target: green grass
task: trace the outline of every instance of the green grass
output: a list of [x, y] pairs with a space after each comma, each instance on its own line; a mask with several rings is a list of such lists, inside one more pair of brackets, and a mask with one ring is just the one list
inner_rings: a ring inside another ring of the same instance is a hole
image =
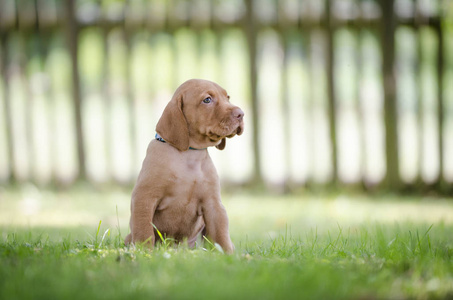
[[[447, 299], [453, 297], [453, 227], [451, 219], [453, 204], [447, 200], [414, 198], [397, 200], [391, 197], [370, 198], [361, 196], [281, 197], [250, 195], [231, 195], [223, 198], [230, 217], [232, 238], [236, 246], [235, 255], [225, 256], [213, 245], [206, 243], [194, 249], [175, 247], [167, 241], [152, 251], [142, 247], [132, 248], [124, 247], [122, 240], [127, 232], [128, 192], [105, 193], [78, 191], [61, 193], [41, 192], [41, 209], [26, 221], [20, 219], [24, 217], [19, 208], [26, 192], [0, 191], [0, 217], [6, 217], [5, 208], [18, 219], [0, 224], [0, 299], [161, 299], [291, 299], [295, 298], [318, 299]], [[51, 212], [65, 216], [80, 216], [78, 225], [69, 217], [69, 224], [60, 223], [39, 216], [50, 216]], [[106, 222], [92, 222], [92, 215], [106, 216], [113, 214]], [[65, 200], [53, 202], [52, 197]], [[400, 210], [400, 219], [394, 216]]]

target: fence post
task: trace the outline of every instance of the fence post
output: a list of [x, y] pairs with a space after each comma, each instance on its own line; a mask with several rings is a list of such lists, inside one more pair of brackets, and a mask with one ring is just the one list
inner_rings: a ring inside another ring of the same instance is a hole
[[381, 49], [383, 57], [382, 62], [383, 81], [384, 101], [385, 140], [386, 166], [386, 171], [385, 184], [387, 188], [394, 190], [400, 188], [399, 166], [398, 145], [397, 122], [396, 82], [394, 70], [395, 48], [395, 25], [394, 0], [381, 0], [382, 11], [381, 24]]
[[261, 163], [261, 153], [259, 149], [260, 141], [260, 134], [258, 118], [258, 106], [257, 83], [257, 56], [256, 58], [257, 50], [257, 35], [254, 15], [253, 12], [253, 0], [246, 0], [245, 30], [247, 39], [250, 69], [250, 73], [252, 116], [252, 129], [254, 161], [253, 180], [254, 183], [258, 183], [262, 182]]
[[84, 141], [84, 137], [82, 125], [82, 115], [81, 108], [82, 102], [80, 82], [80, 77], [78, 65], [78, 37], [79, 31], [75, 13], [74, 0], [67, 0], [64, 5], [65, 6], [66, 18], [65, 22], [66, 26], [66, 32], [68, 45], [68, 49], [70, 54], [71, 60], [72, 93], [72, 98], [74, 105], [77, 148], [78, 167], [79, 173], [79, 179], [86, 179], [87, 172], [86, 171], [86, 165]]

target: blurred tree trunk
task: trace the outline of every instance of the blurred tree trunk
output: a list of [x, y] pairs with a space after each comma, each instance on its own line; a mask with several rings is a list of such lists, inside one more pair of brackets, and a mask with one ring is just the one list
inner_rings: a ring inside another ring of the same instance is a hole
[[82, 103], [79, 68], [78, 65], [78, 37], [79, 31], [75, 13], [75, 6], [74, 4], [75, 0], [68, 0], [65, 2], [66, 32], [68, 43], [68, 49], [70, 54], [71, 60], [72, 95], [74, 105], [77, 148], [77, 152], [79, 176], [80, 179], [86, 179], [87, 175], [83, 128], [82, 123], [82, 111], [81, 107]]
[[439, 167], [439, 172], [437, 180], [437, 184], [439, 189], [443, 189], [445, 183], [444, 178], [444, 145], [443, 141], [444, 129], [444, 105], [443, 101], [444, 95], [443, 91], [444, 71], [444, 38], [442, 28], [442, 23], [440, 19], [439, 20], [435, 27], [436, 31], [438, 40], [437, 63], [437, 101], [438, 135], [438, 145]]
[[[34, 0], [35, 27], [34, 34], [37, 40], [35, 47], [35, 50], [38, 54], [39, 70], [49, 79], [49, 75], [46, 71], [46, 65], [48, 60], [50, 43], [52, 38], [50, 32], [43, 29], [41, 19], [45, 17], [39, 14], [43, 12], [42, 8], [46, 4], [40, 4], [38, 0]], [[55, 107], [53, 91], [53, 83], [49, 80], [44, 89], [46, 112], [46, 129], [50, 134], [51, 136], [55, 136], [55, 127], [52, 121], [51, 121], [54, 114]], [[49, 150], [47, 154], [49, 158], [49, 180], [55, 184], [59, 184], [56, 179], [57, 169], [56, 157], [57, 153], [55, 141], [54, 139], [49, 141]], [[39, 4], [41, 7], [41, 12], [40, 9]]]
[[8, 166], [7, 167], [9, 172], [7, 181], [10, 183], [15, 183], [17, 180], [17, 176], [15, 168], [15, 163], [16, 159], [14, 150], [13, 137], [14, 135], [12, 125], [12, 120], [10, 100], [9, 82], [8, 61], [9, 63], [8, 35], [2, 31], [1, 38], [1, 76], [3, 80], [2, 87], [2, 92], [3, 104], [5, 127], [6, 140], [7, 162]]
[[133, 91], [133, 79], [131, 54], [132, 50], [132, 37], [133, 31], [131, 30], [127, 20], [128, 16], [128, 11], [131, 3], [127, 0], [124, 4], [123, 9], [123, 37], [126, 49], [125, 58], [126, 64], [125, 73], [125, 82], [126, 80], [125, 89], [126, 97], [128, 104], [129, 129], [130, 147], [131, 154], [130, 167], [129, 180], [133, 179], [139, 170], [136, 170], [137, 164], [137, 155], [138, 151], [137, 146], [137, 134], [135, 125], [136, 123], [136, 105], [135, 95]]
[[253, 167], [253, 179], [254, 183], [262, 183], [261, 162], [261, 154], [259, 150], [260, 140], [260, 132], [258, 118], [259, 111], [258, 106], [257, 83], [257, 35], [253, 10], [253, 0], [246, 0], [246, 5], [245, 28], [248, 46], [248, 52], [250, 71], [251, 104], [252, 106], [252, 130], [254, 162]]
[[[422, 71], [423, 53], [422, 44], [423, 44], [421, 32], [419, 24], [417, 24], [416, 38], [417, 42], [416, 57], [416, 92], [417, 118], [417, 135], [418, 159], [417, 166], [418, 172], [416, 182], [417, 187], [423, 187], [423, 172], [424, 150], [424, 129], [423, 98]], [[419, 22], [419, 14], [417, 14], [417, 22]]]
[[110, 55], [110, 47], [108, 39], [109, 30], [105, 24], [102, 33], [103, 48], [104, 52], [102, 66], [102, 76], [103, 84], [102, 94], [104, 99], [103, 104], [103, 115], [104, 129], [103, 133], [104, 135], [105, 153], [104, 151], [106, 168], [107, 180], [111, 180], [113, 172], [112, 159], [112, 145], [113, 145], [111, 132], [112, 120], [112, 116], [111, 99], [112, 99], [110, 87], [111, 80], [110, 75], [109, 65]]
[[364, 63], [363, 44], [363, 33], [361, 29], [358, 29], [356, 36], [356, 47], [357, 51], [355, 61], [356, 65], [355, 84], [355, 102], [355, 109], [357, 113], [359, 126], [358, 131], [359, 138], [360, 156], [359, 160], [360, 172], [361, 181], [362, 187], [367, 188], [369, 183], [367, 181], [367, 155], [365, 121], [365, 113], [364, 109], [367, 105], [363, 104], [367, 101], [362, 98], [363, 92], [364, 81], [363, 79], [364, 75], [364, 71], [363, 67]]
[[327, 62], [326, 60], [327, 68], [328, 110], [329, 128], [330, 136], [331, 152], [332, 174], [332, 181], [335, 185], [338, 181], [338, 161], [337, 154], [338, 150], [337, 141], [336, 114], [337, 110], [335, 88], [335, 81], [334, 58], [334, 35], [335, 31], [332, 17], [331, 0], [326, 0], [326, 13], [327, 47]]
[[382, 61], [384, 100], [385, 139], [386, 165], [386, 176], [385, 181], [386, 187], [392, 190], [397, 190], [400, 186], [399, 168], [398, 145], [397, 122], [396, 80], [394, 72], [395, 46], [395, 26], [396, 20], [394, 12], [394, 0], [381, 0], [382, 12], [382, 35], [381, 46], [383, 58]]
[[316, 181], [316, 161], [315, 156], [316, 150], [315, 141], [316, 137], [314, 131], [314, 124], [316, 124], [316, 116], [315, 111], [316, 107], [315, 102], [316, 93], [314, 88], [315, 84], [315, 69], [316, 67], [314, 55], [315, 51], [314, 45], [315, 42], [314, 33], [310, 31], [306, 33], [305, 46], [307, 53], [307, 59], [308, 63], [307, 70], [308, 75], [307, 78], [307, 85], [308, 89], [307, 96], [307, 102], [308, 120], [307, 124], [309, 129], [306, 142], [309, 147], [308, 176], [306, 185], [309, 187], [314, 185]]
[[283, 8], [282, 2], [275, 0], [274, 4], [277, 10], [278, 25], [277, 29], [283, 53], [282, 69], [280, 79], [280, 97], [282, 102], [281, 104], [283, 119], [283, 139], [284, 151], [283, 149], [284, 178], [282, 187], [284, 192], [288, 192], [294, 187], [294, 181], [291, 175], [292, 158], [292, 154], [291, 150], [292, 146], [291, 139], [291, 96], [289, 93], [289, 81], [290, 59], [290, 49], [291, 41], [294, 36], [291, 28]]
[[19, 45], [21, 54], [19, 57], [19, 64], [21, 80], [25, 97], [24, 101], [25, 105], [25, 126], [26, 152], [27, 166], [28, 170], [27, 175], [27, 180], [36, 183], [38, 174], [37, 167], [35, 160], [37, 151], [39, 146], [35, 139], [34, 132], [34, 121], [35, 117], [34, 113], [36, 109], [36, 100], [32, 92], [27, 68], [28, 63], [33, 54], [33, 46], [29, 45], [33, 42], [34, 36], [27, 32], [20, 35], [20, 40]]
[[284, 184], [283, 188], [288, 192], [291, 187], [292, 183], [291, 182], [291, 167], [292, 163], [291, 154], [291, 113], [290, 115], [291, 108], [290, 97], [288, 89], [289, 87], [288, 81], [289, 63], [289, 46], [290, 34], [287, 33], [288, 29], [281, 28], [279, 32], [281, 39], [282, 46], [283, 50], [283, 65], [280, 83], [281, 85], [281, 92], [283, 120], [284, 157], [284, 170], [285, 174], [284, 180]]

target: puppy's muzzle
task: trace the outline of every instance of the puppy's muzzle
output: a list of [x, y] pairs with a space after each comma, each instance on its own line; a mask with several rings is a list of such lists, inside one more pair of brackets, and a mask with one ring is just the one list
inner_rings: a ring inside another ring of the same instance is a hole
[[238, 126], [235, 132], [234, 133], [238, 135], [241, 135], [244, 129], [244, 125], [243, 121], [244, 113], [239, 107], [235, 107], [232, 111], [232, 119], [238, 122]]

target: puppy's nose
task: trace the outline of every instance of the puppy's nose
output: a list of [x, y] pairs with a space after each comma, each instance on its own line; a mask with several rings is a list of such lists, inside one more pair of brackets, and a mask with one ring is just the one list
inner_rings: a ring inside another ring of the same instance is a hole
[[233, 117], [238, 119], [241, 120], [243, 118], [244, 114], [244, 112], [238, 107], [237, 107], [233, 109], [232, 113]]

